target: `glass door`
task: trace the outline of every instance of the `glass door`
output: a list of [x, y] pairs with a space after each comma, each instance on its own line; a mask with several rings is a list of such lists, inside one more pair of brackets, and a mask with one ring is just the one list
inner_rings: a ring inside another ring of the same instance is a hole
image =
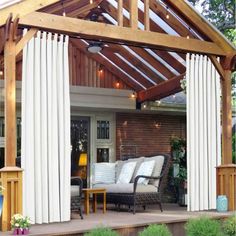
[[90, 118], [88, 117], [84, 117], [80, 117], [72, 118], [71, 123], [71, 143], [72, 147], [71, 156], [71, 175], [74, 176], [79, 176], [82, 178], [83, 182], [83, 187], [85, 188], [89, 186], [89, 178], [90, 172], [89, 174], [90, 166], [90, 149], [89, 151], [90, 143]]

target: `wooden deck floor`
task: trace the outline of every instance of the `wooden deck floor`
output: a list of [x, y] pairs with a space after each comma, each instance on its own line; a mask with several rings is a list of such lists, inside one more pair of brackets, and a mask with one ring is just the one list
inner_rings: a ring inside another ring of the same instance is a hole
[[[88, 215], [84, 215], [84, 219], [82, 221], [78, 214], [72, 214], [72, 220], [69, 222], [38, 225], [33, 225], [30, 230], [30, 235], [44, 236], [57, 235], [82, 235], [93, 228], [101, 226], [109, 227], [117, 230], [121, 235], [128, 236], [134, 236], [146, 226], [153, 223], [161, 224], [162, 223], [166, 223], [169, 227], [172, 232], [174, 232], [173, 236], [181, 236], [185, 235], [183, 228], [184, 225], [188, 219], [193, 217], [197, 217], [201, 215], [207, 215], [212, 218], [221, 219], [233, 214], [232, 212], [223, 213], [219, 213], [214, 211], [194, 212], [187, 212], [186, 208], [182, 207], [172, 204], [168, 204], [163, 207], [164, 211], [162, 212], [156, 207], [152, 206], [148, 207], [144, 212], [141, 208], [134, 216], [132, 213], [125, 211], [119, 211], [109, 210], [104, 214], [102, 213], [102, 209], [98, 209], [97, 213], [92, 213]], [[1, 236], [12, 235], [12, 232], [8, 232], [2, 233], [1, 231]]]

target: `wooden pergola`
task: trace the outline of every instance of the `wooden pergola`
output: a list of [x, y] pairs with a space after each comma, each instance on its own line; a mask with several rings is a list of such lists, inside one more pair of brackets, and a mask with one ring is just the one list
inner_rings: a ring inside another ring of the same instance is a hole
[[[24, 0], [0, 10], [0, 69], [4, 67], [5, 93], [5, 167], [1, 171], [2, 184], [8, 189], [4, 192], [5, 198], [2, 220], [2, 230], [9, 230], [9, 220], [12, 214], [22, 211], [22, 183], [21, 176], [22, 170], [15, 167], [16, 147], [16, 62], [22, 59], [22, 49], [31, 38], [40, 30], [69, 35], [71, 44], [85, 53], [89, 57], [100, 63], [113, 74], [125, 83], [137, 93], [137, 102], [141, 103], [148, 100], [157, 100], [175, 93], [181, 91], [180, 81], [185, 75], [185, 67], [184, 62], [186, 53], [194, 53], [207, 55], [215, 66], [221, 77], [222, 91], [222, 148], [223, 152], [222, 167], [218, 167], [218, 177], [224, 175], [226, 182], [218, 180], [218, 193], [225, 194], [229, 197], [231, 210], [236, 208], [234, 198], [235, 186], [228, 187], [227, 182], [230, 178], [235, 178], [236, 168], [232, 163], [232, 120], [231, 97], [231, 74], [236, 68], [236, 50], [217, 30], [204, 19], [188, 4], [183, 0], [167, 0], [163, 1], [147, 0], [138, 1], [134, 0], [60, 0]], [[103, 44], [103, 50], [97, 54], [87, 52], [88, 45], [92, 40]], [[28, 32], [22, 37], [22, 28], [29, 28]], [[95, 13], [96, 21], [90, 20]], [[15, 178], [15, 183], [11, 178]]]

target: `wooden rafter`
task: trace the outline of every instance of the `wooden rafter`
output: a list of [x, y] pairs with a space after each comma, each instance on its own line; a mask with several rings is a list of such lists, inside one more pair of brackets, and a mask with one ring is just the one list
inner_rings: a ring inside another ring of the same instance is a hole
[[[161, 58], [165, 61], [169, 63], [174, 69], [180, 73], [182, 73], [186, 70], [184, 65], [177, 60], [177, 59], [167, 52], [159, 50], [153, 50], [154, 54], [155, 53]], [[116, 9], [110, 4], [107, 2], [102, 2], [101, 5], [102, 9], [108, 13], [111, 17], [115, 18], [117, 13], [116, 14]], [[156, 31], [163, 30], [157, 25], [156, 25], [154, 21], [150, 20], [150, 26], [152, 31]], [[139, 21], [143, 23], [144, 19], [143, 18], [143, 12], [139, 11]], [[129, 25], [129, 21], [125, 16], [124, 18], [124, 26], [128, 27]], [[162, 65], [159, 61], [159, 65], [157, 65], [157, 70], [161, 70], [161, 68], [165, 65]], [[185, 55], [181, 55], [179, 52], [178, 56], [179, 54], [185, 61]], [[128, 6], [124, 5], [124, 6], [127, 11], [128, 7]], [[168, 76], [169, 75], [165, 75], [167, 78]], [[141, 48], [140, 52], [141, 54], [141, 50], [142, 50]], [[169, 77], [173, 77], [171, 76], [169, 76]], [[165, 31], [160, 31], [163, 32]]]
[[[162, 79], [147, 66], [143, 63], [137, 58], [127, 50], [124, 47], [112, 44], [107, 44], [113, 49], [114, 49], [122, 56], [128, 61], [129, 61], [138, 69], [144, 73], [148, 77], [152, 80], [157, 83], [163, 82], [163, 79]], [[109, 49], [110, 48], [106, 49], [109, 50]]]
[[[151, 19], [150, 20], [150, 31], [162, 33], [166, 34], [166, 31], [165, 31], [157, 24]], [[144, 12], [139, 9], [138, 12], [139, 21], [143, 24], [145, 24], [145, 17]], [[110, 9], [114, 11], [116, 11], [116, 9], [110, 4], [106, 2], [107, 5], [109, 6], [107, 10], [109, 11]], [[124, 3], [124, 8], [128, 11], [129, 9], [127, 1], [125, 2]], [[178, 53], [178, 55], [184, 59], [185, 59], [185, 55], [181, 54], [183, 53]], [[105, 2], [101, 5], [103, 6], [105, 3]], [[125, 19], [129, 22], [127, 18]], [[125, 25], [128, 26], [128, 25], [129, 24]]]
[[144, 0], [144, 24], [145, 30], [149, 31], [150, 29], [150, 19], [149, 6], [150, 8], [149, 4], [149, 0]]
[[17, 44], [16, 47], [16, 56], [21, 52], [23, 48], [32, 37], [34, 37], [34, 36], [37, 32], [38, 30], [33, 28], [29, 30], [21, 39]]
[[117, 19], [118, 25], [122, 27], [123, 25], [123, 0], [118, 0], [118, 4]]
[[181, 74], [181, 75], [175, 77], [171, 79], [161, 83], [146, 90], [141, 90], [143, 91], [138, 92], [137, 100], [140, 102], [142, 102], [150, 100], [158, 100], [162, 98], [166, 97], [181, 91], [182, 90], [180, 86], [180, 80], [183, 79], [183, 78], [185, 74]]
[[180, 35], [183, 37], [187, 37], [187, 35], [188, 35], [193, 38], [194, 38], [194, 34], [193, 36], [192, 32], [189, 32], [189, 29], [185, 27], [182, 23], [179, 22], [176, 18], [171, 12], [172, 11], [168, 11], [169, 18], [168, 19], [166, 18], [167, 10], [163, 5], [155, 0], [150, 0], [150, 9], [152, 10], [174, 30]]
[[185, 52], [191, 52], [216, 55], [219, 56], [225, 56], [225, 52], [218, 46], [214, 43], [201, 41], [196, 39], [188, 39], [180, 37], [167, 35], [154, 32], [142, 31], [135, 29], [128, 28], [110, 25], [102, 23], [88, 21], [66, 17], [37, 12], [33, 12], [22, 18], [20, 20], [19, 24], [24, 27], [33, 27], [54, 32], [63, 33], [71, 35], [77, 35], [91, 39], [95, 39], [108, 40], [112, 42], [122, 42], [128, 44], [132, 44], [138, 46], [144, 47], [148, 47], [166, 50], [170, 51]]
[[223, 79], [224, 81], [225, 77], [225, 72], [220, 63], [221, 62], [218, 62], [217, 58], [214, 56], [209, 56], [210, 59], [213, 64], [221, 77], [221, 79]]
[[153, 84], [143, 76], [134, 68], [133, 68], [116, 55], [114, 53], [107, 51], [109, 50], [103, 50], [105, 51], [101, 51], [101, 53], [123, 70], [131, 76], [137, 81], [145, 87], [148, 88], [152, 86]]
[[84, 6], [80, 8], [77, 8], [67, 13], [66, 15], [72, 17], [78, 17], [76, 16], [85, 17], [92, 9], [97, 8], [97, 6], [104, 0], [98, 0], [96, 1], [95, 1], [92, 3]]
[[134, 29], [138, 29], [138, 1], [129, 1], [130, 15], [130, 27]]
[[4, 25], [9, 15], [9, 13], [12, 13], [14, 18], [17, 14], [21, 13], [20, 14], [19, 16], [21, 17], [35, 11], [40, 9], [51, 4], [58, 2], [60, 0], [29, 0], [25, 1], [22, 1], [9, 6], [0, 10], [0, 26]]
[[86, 48], [87, 48], [87, 46], [83, 41], [76, 39], [72, 39], [70, 40], [73, 44], [73, 45], [80, 49], [83, 52], [89, 57], [106, 67], [107, 71], [108, 70], [123, 81], [125, 83], [136, 91], [138, 91], [142, 89], [143, 88], [133, 81], [124, 73], [103, 57], [101, 55], [97, 54], [93, 54], [88, 52]]
[[208, 38], [222, 48], [225, 52], [229, 53], [233, 53], [231, 52], [236, 50], [235, 49], [232, 44], [227, 41], [227, 40], [219, 31], [206, 21], [206, 19], [204, 18], [194, 10], [192, 6], [185, 1], [181, 0], [167, 0], [167, 2], [177, 13], [178, 14], [195, 29], [201, 34]]

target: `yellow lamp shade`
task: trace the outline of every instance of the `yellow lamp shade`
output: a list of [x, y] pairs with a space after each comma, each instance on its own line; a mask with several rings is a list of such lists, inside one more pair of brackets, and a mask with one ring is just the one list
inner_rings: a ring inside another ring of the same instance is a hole
[[79, 162], [79, 166], [87, 166], [87, 153], [81, 153], [80, 155]]

